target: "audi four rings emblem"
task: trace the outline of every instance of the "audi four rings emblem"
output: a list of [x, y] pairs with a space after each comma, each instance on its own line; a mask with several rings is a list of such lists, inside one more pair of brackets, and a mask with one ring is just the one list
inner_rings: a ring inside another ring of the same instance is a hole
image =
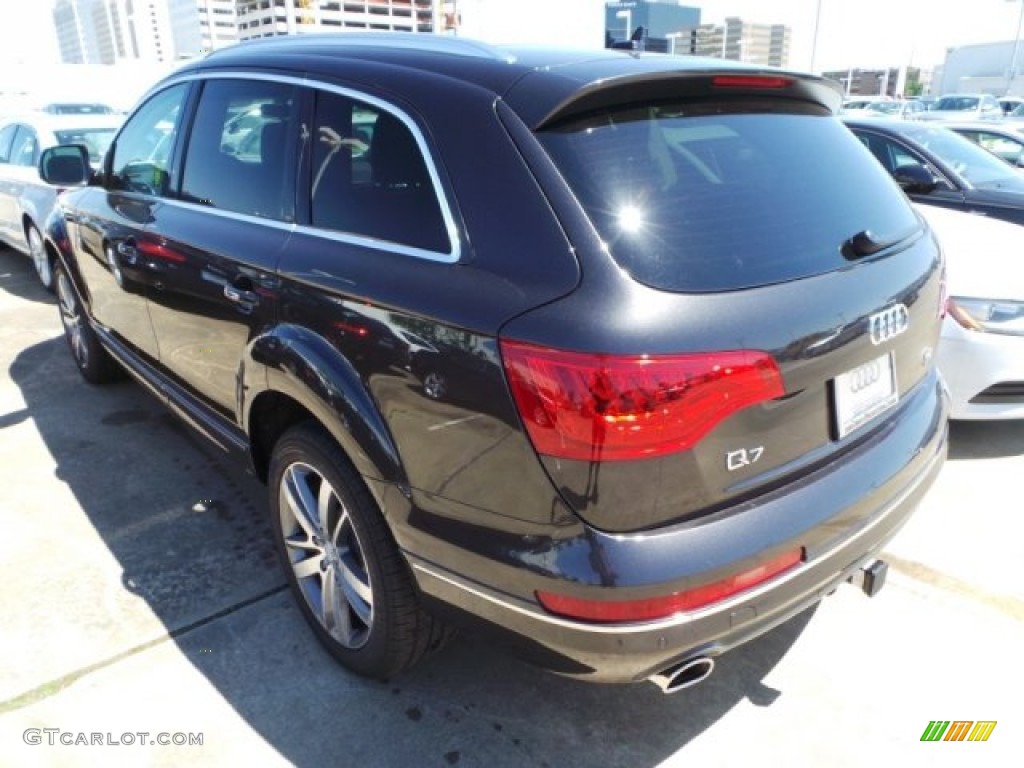
[[858, 368], [849, 374], [848, 383], [849, 390], [854, 393], [858, 392], [873, 385], [879, 381], [882, 375], [882, 366], [879, 360], [875, 360]]
[[909, 310], [901, 302], [869, 317], [869, 323], [870, 338], [873, 345], [879, 345], [894, 338], [907, 330], [909, 323]]

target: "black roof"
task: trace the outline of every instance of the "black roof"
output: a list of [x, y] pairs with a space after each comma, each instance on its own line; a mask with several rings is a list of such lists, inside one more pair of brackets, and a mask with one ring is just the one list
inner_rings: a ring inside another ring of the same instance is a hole
[[598, 92], [617, 102], [633, 99], [678, 96], [678, 84], [687, 78], [705, 79], [716, 73], [761, 73], [771, 77], [785, 76], [793, 82], [785, 95], [819, 103], [835, 111], [841, 100], [839, 85], [823, 78], [725, 60], [601, 49], [583, 50], [519, 46], [496, 46], [469, 39], [430, 34], [377, 32], [281, 36], [248, 41], [217, 51], [178, 70], [174, 76], [190, 72], [220, 69], [271, 69], [345, 78], [355, 65], [373, 64], [390, 70], [405, 69], [446, 78], [490, 91], [506, 101], [533, 127], [575, 111], [571, 107], [582, 95], [588, 109], [598, 106], [593, 95]]

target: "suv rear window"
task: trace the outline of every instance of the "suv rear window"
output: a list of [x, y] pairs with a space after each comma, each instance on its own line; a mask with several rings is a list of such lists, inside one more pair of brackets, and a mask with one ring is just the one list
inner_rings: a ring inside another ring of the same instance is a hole
[[848, 264], [840, 253], [843, 242], [866, 230], [882, 242], [900, 241], [920, 227], [902, 193], [841, 122], [824, 113], [793, 105], [778, 101], [759, 103], [745, 102], [740, 110], [730, 104], [663, 104], [606, 111], [540, 132], [539, 138], [562, 171], [618, 263], [638, 281], [663, 290], [694, 292], [733, 290], [786, 281], [827, 272]]

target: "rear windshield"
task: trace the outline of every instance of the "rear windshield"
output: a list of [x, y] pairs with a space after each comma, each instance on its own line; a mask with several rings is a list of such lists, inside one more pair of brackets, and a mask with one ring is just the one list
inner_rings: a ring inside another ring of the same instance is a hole
[[866, 230], [877, 240], [894, 243], [913, 234], [920, 225], [901, 192], [875, 160], [839, 121], [823, 113], [777, 113], [781, 100], [763, 104], [745, 103], [742, 112], [729, 105], [661, 105], [608, 111], [543, 131], [539, 137], [577, 195], [615, 260], [638, 281], [664, 290], [698, 292], [748, 288], [824, 273], [849, 264], [840, 254], [843, 242]]
[[90, 128], [75, 130], [71, 129], [55, 131], [56, 137], [60, 145], [75, 144], [82, 144], [87, 147], [91, 164], [96, 165], [102, 162], [104, 156], [117, 130], [113, 128]]

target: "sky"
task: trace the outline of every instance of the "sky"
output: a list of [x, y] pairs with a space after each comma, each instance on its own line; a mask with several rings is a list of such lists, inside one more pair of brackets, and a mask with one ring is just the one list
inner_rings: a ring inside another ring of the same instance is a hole
[[[946, 47], [1014, 39], [1024, 0], [708, 0], [683, 3], [701, 8], [703, 22], [720, 23], [727, 16], [738, 16], [749, 22], [787, 24], [792, 28], [791, 69], [810, 70], [816, 12], [820, 4], [820, 20], [814, 65], [816, 71], [851, 67], [876, 68], [906, 64], [931, 68], [942, 63]], [[581, 13], [602, 16], [603, 0], [461, 0], [467, 11], [478, 14], [475, 27], [479, 36], [495, 40], [530, 42], [533, 36], [548, 42], [551, 28], [563, 26], [564, 19], [576, 19], [578, 28], [593, 28], [579, 22]], [[0, 0], [0, 65], [10, 62], [55, 63], [58, 57], [49, 0]]]

